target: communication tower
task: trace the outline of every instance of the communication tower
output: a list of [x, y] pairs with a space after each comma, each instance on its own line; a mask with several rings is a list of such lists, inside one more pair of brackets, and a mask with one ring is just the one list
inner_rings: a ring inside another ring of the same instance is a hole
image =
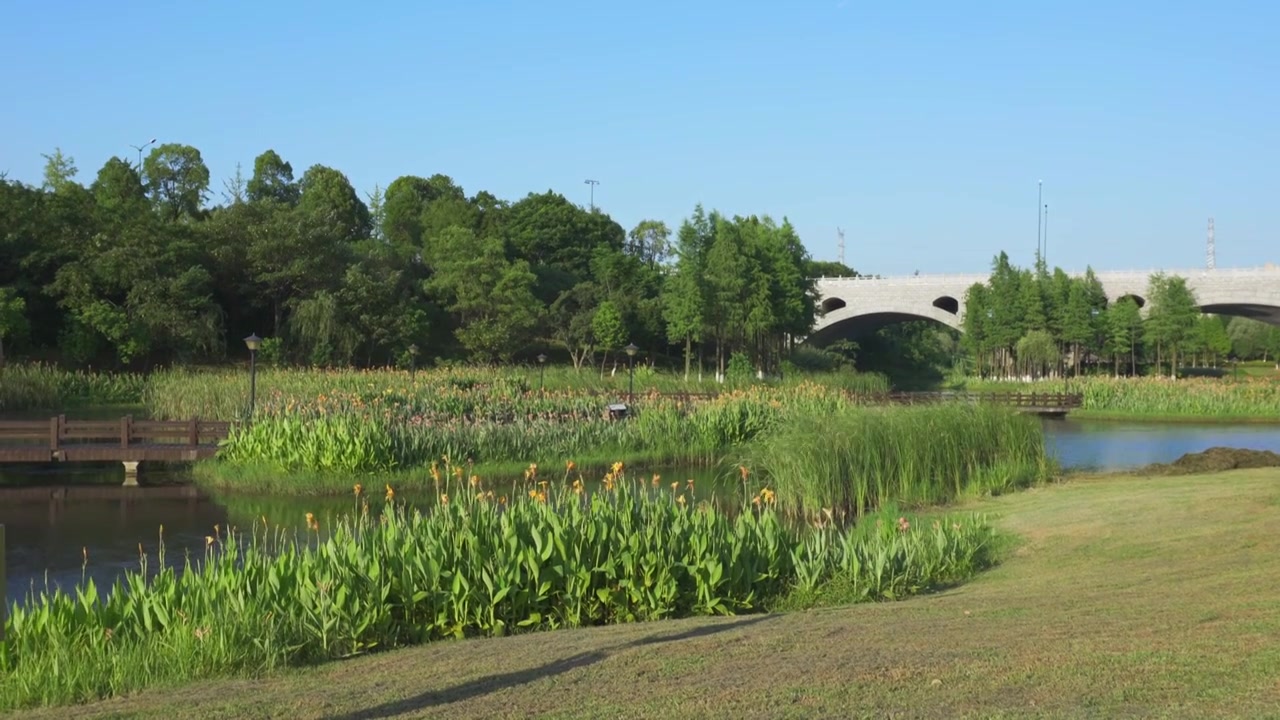
[[838, 245], [838, 262], [843, 266], [845, 262], [845, 239], [844, 232], [841, 228], [837, 227]]

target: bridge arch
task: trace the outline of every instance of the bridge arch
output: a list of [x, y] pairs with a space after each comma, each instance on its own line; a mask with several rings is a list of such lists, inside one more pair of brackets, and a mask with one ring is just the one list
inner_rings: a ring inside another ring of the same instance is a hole
[[1136, 293], [1126, 293], [1113, 300], [1112, 304], [1118, 303], [1126, 298], [1134, 301], [1139, 309], [1143, 309], [1145, 306], [1147, 301], [1143, 296]]
[[824, 315], [847, 306], [846, 301], [838, 297], [827, 297], [819, 305], [819, 309]]
[[958, 315], [960, 308], [960, 303], [956, 298], [949, 295], [942, 295], [932, 302], [933, 307], [943, 310], [954, 315]]

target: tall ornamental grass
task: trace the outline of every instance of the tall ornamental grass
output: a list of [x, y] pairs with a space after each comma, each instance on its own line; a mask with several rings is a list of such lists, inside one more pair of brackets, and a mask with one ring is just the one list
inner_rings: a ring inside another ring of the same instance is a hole
[[1032, 392], [1054, 393], [1069, 392], [1082, 394], [1083, 410], [1104, 414], [1123, 416], [1162, 418], [1233, 418], [1280, 419], [1280, 379], [1243, 376], [1239, 378], [1183, 378], [1176, 380], [1160, 377], [1115, 378], [1111, 377], [1088, 377], [1068, 380], [1052, 380], [1029, 383], [982, 383], [970, 381], [966, 388], [973, 391]]
[[[324, 402], [337, 406], [357, 403], [407, 407], [426, 418], [462, 418], [472, 421], [503, 421], [526, 415], [578, 417], [598, 416], [606, 403], [626, 400], [628, 387], [625, 371], [604, 384], [592, 370], [547, 369], [542, 384], [536, 368], [444, 368], [413, 373], [391, 370], [299, 370], [259, 369], [257, 411], [266, 413]], [[249, 378], [245, 370], [192, 371], [179, 369], [158, 372], [149, 376], [144, 399], [150, 413], [158, 419], [186, 419], [192, 417], [223, 420], [242, 418], [248, 408]], [[783, 382], [734, 384], [684, 382], [679, 376], [651, 372], [637, 374], [634, 393], [638, 402], [646, 401], [656, 394], [746, 392], [769, 390], [788, 392], [812, 386], [852, 393], [887, 392], [888, 380], [877, 374], [831, 373], [788, 376]]]
[[308, 516], [309, 531], [293, 538], [257, 525], [247, 534], [229, 530], [209, 535], [205, 556], [178, 570], [130, 571], [102, 598], [90, 582], [70, 593], [46, 589], [12, 608], [0, 651], [0, 709], [84, 701], [131, 692], [150, 685], [227, 675], [251, 676], [275, 669], [444, 639], [700, 615], [727, 615], [765, 610], [794, 593], [810, 599], [834, 584], [844, 601], [899, 598], [966, 579], [994, 561], [994, 532], [982, 516], [947, 517], [930, 525], [915, 518], [875, 517], [863, 528], [801, 528], [781, 521], [768, 488], [756, 495], [765, 499], [734, 514], [687, 500], [687, 488], [629, 481], [618, 463], [597, 492], [585, 493], [581, 482], [539, 483], [534, 475], [517, 496], [496, 495], [475, 477], [454, 483], [448, 471], [436, 505], [428, 512], [413, 511], [394, 501], [391, 487], [382, 512], [371, 512], [358, 487], [353, 514], [327, 529]]
[[444, 457], [480, 464], [533, 460], [547, 465], [590, 456], [645, 458], [651, 460], [699, 462], [715, 461], [725, 450], [746, 443], [775, 425], [786, 407], [796, 412], [825, 413], [846, 403], [839, 391], [815, 385], [801, 385], [783, 390], [763, 388], [731, 392], [692, 404], [665, 397], [651, 397], [635, 403], [634, 416], [623, 422], [608, 420], [599, 411], [567, 419], [542, 405], [558, 399], [536, 396], [521, 400], [527, 406], [502, 419], [435, 416], [412, 398], [325, 396], [310, 402], [269, 406], [249, 424], [237, 426], [219, 452], [221, 460], [234, 466], [267, 466], [286, 472], [326, 472], [373, 473], [424, 467]]
[[65, 371], [49, 365], [13, 365], [0, 366], [0, 412], [43, 411], [57, 411], [84, 406], [137, 404], [141, 402], [146, 379], [143, 375], [74, 371]]
[[998, 407], [957, 403], [926, 406], [892, 407], [849, 406], [824, 415], [796, 413], [747, 448], [743, 479], [751, 468], [774, 487], [782, 504], [805, 515], [826, 513], [859, 515], [890, 501], [916, 506], [947, 502], [967, 493], [1001, 492], [1048, 477], [1053, 469], [1045, 449], [1043, 430], [1037, 418]]

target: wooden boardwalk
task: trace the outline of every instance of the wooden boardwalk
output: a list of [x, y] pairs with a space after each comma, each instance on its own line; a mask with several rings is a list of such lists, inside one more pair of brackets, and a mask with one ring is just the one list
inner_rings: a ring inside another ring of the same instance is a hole
[[63, 414], [46, 420], [26, 421], [0, 421], [0, 463], [93, 462], [120, 462], [128, 464], [152, 461], [187, 462], [214, 457], [220, 442], [228, 436], [231, 424], [227, 422], [212, 422], [193, 419], [185, 421], [145, 421], [126, 416], [117, 421], [69, 420]]

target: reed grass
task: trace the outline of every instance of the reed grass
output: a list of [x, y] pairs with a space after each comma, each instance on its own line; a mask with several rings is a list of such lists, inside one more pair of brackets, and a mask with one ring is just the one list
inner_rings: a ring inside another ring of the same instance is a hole
[[1267, 419], [1280, 421], [1280, 378], [1243, 376], [1238, 379], [1229, 376], [1221, 378], [1182, 378], [1177, 380], [1155, 377], [1120, 378], [1104, 377], [1089, 377], [1067, 380], [1049, 380], [1030, 383], [992, 383], [968, 381], [965, 389], [977, 391], [1044, 392], [1049, 393], [1070, 392], [1082, 394], [1083, 410], [1094, 415], [1138, 418]]
[[1050, 477], [1055, 470], [1045, 450], [1043, 431], [1038, 419], [1000, 407], [956, 403], [926, 406], [896, 407], [850, 406], [823, 415], [795, 413], [746, 448], [742, 479], [754, 471], [774, 488], [781, 503], [791, 511], [807, 515], [861, 515], [887, 502], [921, 506], [948, 502], [969, 493], [999, 493]]
[[689, 502], [684, 489], [628, 479], [620, 463], [606, 477], [602, 491], [587, 493], [580, 482], [540, 482], [535, 474], [511, 498], [444, 468], [439, 500], [429, 512], [412, 511], [396, 501], [390, 487], [381, 512], [371, 511], [369, 498], [356, 496], [351, 515], [326, 529], [309, 515], [307, 532], [292, 536], [257, 525], [248, 531], [213, 529], [204, 555], [177, 572], [170, 564], [155, 572], [142, 563], [101, 596], [90, 581], [70, 593], [46, 589], [12, 607], [0, 653], [0, 709], [79, 702], [135, 691], [151, 685], [226, 675], [258, 675], [271, 670], [437, 640], [696, 615], [725, 615], [763, 611], [792, 593], [815, 593], [836, 579], [857, 601], [899, 598], [961, 581], [994, 562], [994, 531], [982, 516], [956, 515], [928, 525], [914, 518], [868, 517], [868, 528], [855, 531], [828, 525], [803, 530], [783, 521], [769, 500], [731, 515], [713, 505]]
[[139, 404], [142, 400], [146, 379], [143, 375], [59, 370], [54, 366], [35, 364], [11, 364], [0, 367], [0, 412], [42, 411], [54, 411], [94, 405], [118, 405]]
[[[627, 400], [628, 388], [626, 373], [604, 380], [591, 370], [547, 369], [542, 384], [536, 368], [441, 368], [415, 373], [391, 370], [316, 370], [266, 369], [258, 371], [256, 410], [265, 411], [327, 403], [336, 412], [346, 405], [379, 403], [385, 406], [410, 405], [427, 420], [440, 417], [503, 421], [528, 414], [562, 419], [600, 416], [606, 403]], [[175, 368], [149, 375], [143, 401], [156, 419], [185, 419], [193, 417], [215, 420], [231, 420], [243, 417], [249, 402], [248, 372], [241, 370], [200, 371]], [[879, 374], [825, 373], [789, 376], [783, 381], [739, 383], [685, 382], [679, 375], [651, 372], [637, 374], [633, 390], [638, 401], [660, 394], [683, 393], [718, 393], [770, 389], [781, 391], [810, 386], [857, 393], [887, 392], [889, 382]]]
[[634, 415], [621, 423], [576, 407], [584, 398], [571, 394], [523, 396], [506, 401], [449, 396], [402, 396], [392, 393], [323, 395], [306, 403], [282, 398], [269, 402], [251, 423], [237, 426], [220, 450], [219, 459], [229, 467], [256, 465], [276, 469], [282, 473], [382, 473], [420, 468], [444, 459], [490, 469], [522, 458], [546, 465], [604, 455], [651, 462], [716, 463], [726, 450], [747, 442], [778, 423], [785, 407], [797, 412], [824, 413], [848, 403], [842, 391], [815, 384], [800, 384], [786, 388], [756, 388], [727, 392], [711, 399], [689, 402], [656, 395], [636, 400]]

